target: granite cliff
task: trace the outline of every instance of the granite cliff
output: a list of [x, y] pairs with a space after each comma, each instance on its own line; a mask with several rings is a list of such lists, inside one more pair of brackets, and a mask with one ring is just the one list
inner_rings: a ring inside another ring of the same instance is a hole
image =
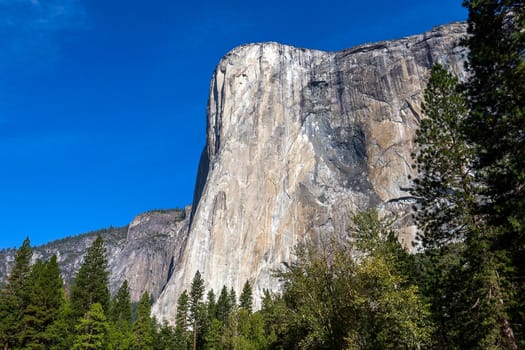
[[[33, 261], [40, 259], [47, 260], [55, 253], [67, 288], [81, 265], [86, 251], [99, 234], [104, 240], [107, 253], [110, 276], [110, 293], [115, 293], [125, 279], [129, 281], [131, 301], [138, 301], [143, 292], [146, 290], [156, 299], [163, 289], [180, 257], [179, 247], [183, 246], [183, 242], [186, 238], [188, 230], [190, 207], [183, 210], [172, 210], [152, 211], [137, 215], [129, 225], [124, 227], [104, 229], [62, 239], [39, 246], [33, 248]], [[5, 283], [16, 253], [16, 249], [2, 249], [0, 253], [0, 283]]]
[[174, 321], [176, 301], [182, 290], [189, 287], [195, 272], [200, 270], [209, 287], [217, 291], [224, 285], [240, 290], [247, 279], [254, 285], [254, 299], [257, 304], [264, 288], [278, 289], [278, 282], [270, 273], [283, 262], [293, 260], [292, 247], [304, 238], [318, 240], [345, 229], [351, 211], [374, 206], [397, 215], [400, 240], [409, 245], [415, 231], [407, 217], [410, 209], [409, 175], [413, 175], [411, 153], [414, 148], [412, 139], [422, 117], [420, 107], [423, 92], [432, 64], [439, 62], [461, 77], [465, 76], [464, 66], [465, 49], [458, 44], [467, 31], [464, 24], [456, 23], [435, 28], [426, 33], [396, 40], [364, 45], [338, 52], [326, 52], [304, 49], [273, 43], [252, 44], [235, 48], [220, 61], [212, 77], [207, 110], [207, 142], [201, 158], [188, 238], [180, 248], [182, 255], [162, 293], [152, 309], [158, 318]]

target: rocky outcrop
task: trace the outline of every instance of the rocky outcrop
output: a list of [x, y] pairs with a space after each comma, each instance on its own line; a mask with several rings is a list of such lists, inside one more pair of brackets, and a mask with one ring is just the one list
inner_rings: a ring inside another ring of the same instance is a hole
[[207, 111], [207, 141], [199, 169], [189, 236], [183, 247], [183, 253], [166, 287], [152, 309], [157, 317], [174, 321], [177, 296], [189, 286], [196, 271], [201, 271], [209, 287], [217, 291], [224, 285], [240, 290], [246, 279], [253, 284], [256, 303], [264, 288], [276, 289], [279, 285], [270, 273], [283, 262], [293, 260], [292, 247], [306, 237], [316, 240], [346, 229], [350, 212], [376, 205], [399, 216], [400, 240], [410, 242], [413, 230], [406, 219], [409, 177], [413, 173], [411, 155], [413, 148], [412, 139], [421, 119], [420, 103], [430, 68], [436, 62], [442, 63], [459, 76], [464, 76], [465, 49], [459, 46], [459, 40], [466, 34], [466, 25], [457, 23], [439, 27], [427, 33], [396, 40], [360, 46], [339, 52], [326, 52], [302, 49], [273, 43], [245, 45], [232, 50], [219, 63], [212, 78]]
[[[84, 254], [99, 234], [103, 238], [107, 253], [110, 276], [109, 286], [112, 294], [116, 292], [126, 278], [130, 287], [131, 301], [138, 301], [143, 292], [147, 290], [153, 298], [157, 298], [166, 284], [172, 272], [180, 257], [180, 249], [187, 236], [190, 213], [190, 206], [184, 210], [158, 210], [145, 213], [136, 216], [129, 226], [118, 228], [110, 228], [70, 237], [33, 248], [33, 261], [40, 259], [46, 260], [56, 253], [59, 264], [67, 289], [82, 263]], [[5, 249], [0, 252], [0, 283], [5, 283], [16, 253], [15, 249]]]
[[138, 215], [130, 224], [127, 233], [126, 242], [114, 256], [109, 255], [109, 263], [111, 271], [110, 285], [117, 289], [125, 278], [129, 281], [130, 295], [133, 301], [138, 301], [145, 290], [155, 299], [158, 297], [171, 276], [173, 270], [179, 263], [181, 253], [180, 249], [184, 244], [188, 232], [190, 212], [190, 206], [183, 211], [155, 211]]

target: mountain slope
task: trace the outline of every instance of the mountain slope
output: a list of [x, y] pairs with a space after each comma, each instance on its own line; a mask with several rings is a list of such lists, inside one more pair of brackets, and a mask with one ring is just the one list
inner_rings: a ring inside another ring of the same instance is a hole
[[[82, 263], [83, 256], [99, 234], [104, 240], [110, 272], [110, 290], [112, 294], [116, 292], [126, 278], [130, 287], [130, 294], [132, 301], [138, 301], [146, 289], [153, 298], [158, 298], [172, 272], [173, 266], [177, 264], [180, 254], [178, 249], [187, 237], [190, 208], [183, 210], [167, 210], [146, 212], [135, 217], [129, 225], [124, 227], [104, 229], [55, 241], [33, 248], [33, 261], [40, 259], [46, 260], [56, 253], [67, 290]], [[16, 250], [12, 249], [2, 249], [0, 253], [0, 283], [5, 283], [13, 263]]]

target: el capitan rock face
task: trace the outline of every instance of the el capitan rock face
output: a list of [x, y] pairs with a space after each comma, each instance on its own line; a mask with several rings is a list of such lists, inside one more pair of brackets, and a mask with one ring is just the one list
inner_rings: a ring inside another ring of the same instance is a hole
[[458, 43], [466, 32], [466, 24], [456, 23], [439, 27], [427, 33], [397, 40], [365, 45], [338, 52], [326, 52], [302, 49], [273, 43], [245, 45], [232, 50], [220, 61], [212, 78], [207, 113], [207, 142], [200, 164], [189, 235], [181, 248], [180, 260], [152, 311], [160, 318], [174, 321], [176, 301], [180, 293], [189, 286], [196, 271], [200, 270], [209, 287], [217, 292], [224, 285], [240, 291], [244, 282], [249, 279], [254, 285], [254, 298], [257, 304], [264, 288], [278, 289], [278, 281], [271, 276], [271, 271], [283, 262], [293, 260], [292, 247], [306, 237], [317, 239], [346, 229], [350, 212], [372, 206], [396, 213], [399, 217], [400, 239], [409, 243], [413, 236], [413, 227], [403, 217], [408, 211], [408, 176], [413, 174], [411, 155], [414, 147], [412, 139], [421, 117], [420, 104], [431, 66], [438, 61], [463, 78], [465, 50]]

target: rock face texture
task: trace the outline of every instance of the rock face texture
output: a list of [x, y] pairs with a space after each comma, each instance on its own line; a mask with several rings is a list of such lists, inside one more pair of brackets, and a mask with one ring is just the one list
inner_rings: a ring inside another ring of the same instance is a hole
[[[113, 295], [127, 278], [130, 288], [131, 301], [138, 301], [146, 289], [155, 299], [160, 295], [180, 257], [180, 248], [187, 237], [190, 213], [190, 206], [184, 210], [152, 211], [138, 215], [127, 227], [105, 229], [63, 239], [33, 248], [33, 261], [40, 259], [47, 260], [55, 253], [67, 288], [71, 282], [82, 263], [84, 254], [99, 234], [104, 240], [107, 253], [110, 275], [110, 290]], [[12, 249], [5, 249], [0, 252], [0, 283], [5, 283], [9, 272], [13, 264], [16, 251]]]
[[125, 244], [121, 245], [114, 256], [109, 254], [109, 263], [111, 271], [110, 284], [115, 292], [120, 286], [123, 280], [127, 278], [130, 288], [131, 301], [138, 301], [145, 290], [156, 300], [170, 278], [174, 268], [179, 262], [181, 254], [180, 247], [184, 246], [184, 242], [187, 237], [190, 213], [190, 206], [183, 211], [154, 211], [138, 215], [130, 224], [127, 233]]
[[207, 111], [207, 141], [199, 169], [189, 235], [182, 248], [183, 252], [166, 287], [153, 307], [153, 312], [161, 319], [174, 320], [176, 301], [180, 293], [190, 285], [195, 272], [199, 270], [211, 288], [217, 291], [224, 285], [240, 290], [247, 279], [253, 284], [256, 305], [264, 288], [277, 289], [279, 284], [271, 275], [271, 271], [283, 262], [293, 260], [292, 247], [306, 237], [315, 240], [346, 229], [350, 212], [376, 205], [399, 216], [400, 239], [409, 243], [412, 237], [410, 222], [402, 220], [407, 210], [409, 175], [413, 175], [411, 155], [413, 148], [412, 139], [421, 119], [420, 104], [431, 66], [438, 61], [461, 77], [465, 76], [463, 65], [466, 52], [458, 43], [467, 31], [464, 24], [456, 23], [436, 28], [427, 33], [396, 40], [360, 46], [339, 52], [326, 52], [302, 49], [273, 43], [252, 44], [235, 48], [220, 61], [212, 78]]

